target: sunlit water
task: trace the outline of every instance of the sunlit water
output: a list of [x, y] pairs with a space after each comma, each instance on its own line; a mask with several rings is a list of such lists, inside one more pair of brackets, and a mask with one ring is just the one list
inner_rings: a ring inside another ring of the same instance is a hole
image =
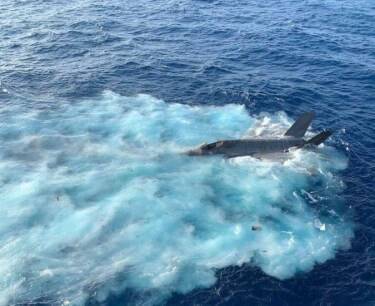
[[[0, 305], [53, 305], [70, 304], [91, 306], [146, 305], [293, 305], [374, 305], [375, 255], [374, 128], [375, 108], [375, 3], [371, 0], [288, 0], [282, 1], [226, 0], [75, 0], [1, 0], [0, 17]], [[234, 159], [188, 157], [181, 153], [204, 142], [253, 136], [281, 136], [299, 114], [315, 110], [316, 116], [306, 138], [328, 127], [335, 132], [325, 144], [315, 149], [293, 151], [284, 155], [261, 160], [246, 157]]]
[[[82, 305], [91, 293], [100, 301], [104, 301], [109, 293], [131, 288], [137, 291], [152, 291], [149, 302], [159, 302], [174, 292], [186, 293], [195, 288], [212, 286], [216, 282], [215, 271], [230, 266], [252, 265], [260, 267], [266, 274], [282, 279], [293, 277], [297, 272], [308, 272], [316, 265], [334, 257], [337, 250], [349, 247], [353, 229], [349, 220], [343, 219], [340, 192], [344, 186], [339, 174], [347, 165], [346, 157], [331, 147], [322, 145], [314, 151], [300, 150], [290, 153], [284, 161], [260, 160], [248, 157], [229, 159], [219, 157], [192, 157], [182, 154], [186, 150], [206, 141], [248, 136], [252, 134], [271, 135], [283, 133], [292, 121], [284, 114], [252, 116], [240, 104], [215, 107], [169, 104], [146, 95], [127, 98], [107, 91], [99, 98], [86, 100], [48, 110], [33, 111], [6, 107], [1, 108], [0, 187], [1, 238], [0, 258], [1, 264], [0, 305], [31, 301], [37, 299]], [[253, 226], [261, 228], [254, 231]]]

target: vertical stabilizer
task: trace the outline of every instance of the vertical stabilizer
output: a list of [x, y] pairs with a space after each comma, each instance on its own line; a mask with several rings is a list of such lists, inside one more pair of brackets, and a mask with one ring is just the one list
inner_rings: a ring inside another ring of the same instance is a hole
[[306, 131], [310, 125], [316, 113], [312, 112], [308, 112], [303, 114], [302, 114], [288, 130], [285, 134], [285, 136], [290, 136], [298, 138], [302, 138], [305, 135]]
[[332, 131], [328, 130], [325, 130], [320, 133], [316, 135], [306, 142], [307, 144], [311, 144], [318, 145], [322, 143], [329, 137], [332, 135]]

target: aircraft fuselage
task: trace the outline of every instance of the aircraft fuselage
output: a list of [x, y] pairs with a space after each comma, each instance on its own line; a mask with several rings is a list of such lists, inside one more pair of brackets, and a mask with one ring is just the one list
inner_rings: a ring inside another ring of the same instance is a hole
[[289, 149], [294, 147], [299, 148], [303, 147], [307, 142], [302, 138], [286, 137], [282, 138], [274, 139], [251, 139], [229, 140], [224, 140], [202, 145], [198, 148], [188, 152], [189, 155], [208, 155], [219, 154], [224, 155], [230, 157], [254, 155], [262, 155], [267, 154], [288, 152]]

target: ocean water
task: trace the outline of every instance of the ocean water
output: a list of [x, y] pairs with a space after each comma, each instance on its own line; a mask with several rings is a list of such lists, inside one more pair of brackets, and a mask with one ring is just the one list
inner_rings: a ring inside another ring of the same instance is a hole
[[[375, 3], [369, 0], [351, 1], [205, 1], [201, 0], [123, 1], [3, 0], [0, 12], [0, 246], [0, 305], [308, 305], [373, 305], [375, 301], [375, 201], [374, 192]], [[210, 140], [282, 135], [300, 113], [311, 110], [317, 114], [307, 138], [324, 128], [334, 129], [334, 135], [323, 145], [311, 150], [293, 150], [281, 160], [256, 159], [248, 157], [230, 159], [191, 157], [182, 153]]]

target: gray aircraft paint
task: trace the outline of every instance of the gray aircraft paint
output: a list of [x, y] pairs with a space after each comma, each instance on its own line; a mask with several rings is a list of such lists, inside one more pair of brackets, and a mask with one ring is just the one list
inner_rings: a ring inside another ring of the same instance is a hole
[[287, 152], [292, 148], [301, 148], [309, 144], [314, 145], [318, 145], [326, 140], [331, 135], [331, 131], [325, 130], [307, 141], [302, 138], [314, 117], [314, 112], [309, 112], [300, 116], [282, 137], [270, 139], [264, 138], [243, 139], [235, 140], [223, 140], [203, 145], [196, 149], [191, 150], [186, 153], [189, 155], [213, 155], [220, 154], [228, 157], [249, 156], [258, 156], [277, 153], [283, 153]]

